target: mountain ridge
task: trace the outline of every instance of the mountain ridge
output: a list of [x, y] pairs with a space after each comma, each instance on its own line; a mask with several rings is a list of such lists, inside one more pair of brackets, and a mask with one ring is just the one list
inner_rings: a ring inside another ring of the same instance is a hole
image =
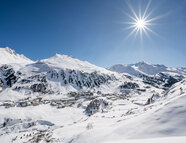
[[[69, 64], [73, 64], [71, 62], [75, 65], [75, 63], [80, 63], [79, 66], [73, 66], [72, 65], [70, 69], [76, 68], [82, 68], [83, 66], [87, 66], [87, 69], [86, 69], [88, 72], [88, 68], [96, 68], [100, 70], [105, 71], [105, 69], [116, 72], [121, 73], [127, 73], [132, 75], [145, 74], [154, 75], [161, 72], [172, 72], [175, 70], [180, 70], [180, 72], [186, 71], [186, 68], [182, 67], [177, 68], [169, 67], [166, 66], [162, 64], [151, 64], [145, 61], [138, 62], [133, 64], [116, 64], [112, 66], [109, 68], [103, 68], [90, 63], [91, 62], [86, 61], [82, 61], [72, 56], [60, 54], [56, 53], [55, 55], [45, 59], [41, 59], [36, 61], [32, 61], [32, 60], [26, 57], [22, 54], [17, 54], [15, 51], [8, 47], [4, 47], [6, 48], [0, 48], [0, 64], [12, 64], [16, 63], [21, 64], [26, 64], [42, 62], [47, 62], [52, 64], [56, 64], [58, 62], [60, 66], [60, 61], [61, 62], [63, 62], [61, 65], [63, 67], [69, 68]], [[64, 62], [66, 62], [67, 63], [65, 66]]]
[[175, 68], [164, 66], [166, 65], [158, 64], [150, 64], [146, 62], [142, 61], [143, 62], [139, 62], [135, 64], [118, 64], [114, 65], [109, 68], [106, 69], [108, 69], [115, 72], [122, 73], [127, 73], [135, 76], [139, 76], [144, 74], [147, 75], [155, 75], [162, 72], [173, 73], [178, 73], [178, 74], [182, 72], [182, 74], [184, 73], [185, 75], [186, 71], [183, 67], [179, 68]]

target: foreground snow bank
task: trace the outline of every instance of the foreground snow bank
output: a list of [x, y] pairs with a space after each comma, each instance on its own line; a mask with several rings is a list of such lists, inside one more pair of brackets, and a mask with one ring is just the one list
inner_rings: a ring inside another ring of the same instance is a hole
[[145, 139], [130, 140], [123, 140], [117, 141], [113, 140], [115, 141], [103, 142], [104, 143], [185, 143], [186, 141], [186, 137], [184, 136], [182, 137], [173, 137], [159, 138]]

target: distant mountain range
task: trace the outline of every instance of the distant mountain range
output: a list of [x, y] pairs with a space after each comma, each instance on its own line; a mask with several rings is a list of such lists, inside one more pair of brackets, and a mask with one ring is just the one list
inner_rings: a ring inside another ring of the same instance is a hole
[[186, 73], [186, 68], [173, 68], [167, 67], [164, 65], [153, 65], [143, 61], [144, 62], [140, 62], [135, 64], [119, 64], [113, 65], [113, 66], [109, 68], [109, 70], [114, 71], [120, 73], [126, 73], [136, 76], [138, 76], [142, 74], [150, 75], [154, 75], [159, 73], [162, 72], [172, 73], [183, 74], [185, 75]]

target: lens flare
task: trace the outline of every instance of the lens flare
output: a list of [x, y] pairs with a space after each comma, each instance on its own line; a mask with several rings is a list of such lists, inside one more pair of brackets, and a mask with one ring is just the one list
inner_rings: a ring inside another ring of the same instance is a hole
[[136, 13], [136, 12], [133, 8], [129, 3], [127, 3], [132, 13], [132, 15], [129, 14], [125, 12], [123, 13], [125, 14], [132, 20], [129, 22], [122, 22], [122, 23], [130, 25], [124, 30], [132, 29], [132, 30], [127, 37], [128, 38], [132, 35], [134, 34], [135, 35], [135, 39], [138, 34], [139, 34], [141, 39], [142, 39], [144, 33], [150, 40], [150, 38], [149, 33], [147, 32], [149, 32], [157, 36], [160, 36], [150, 28], [150, 27], [155, 24], [153, 23], [154, 21], [159, 19], [167, 15], [161, 15], [156, 17], [150, 18], [150, 17], [152, 13], [152, 11], [149, 11], [149, 8], [151, 4], [151, 0], [149, 0], [145, 9], [142, 14], [141, 10], [142, 11], [140, 7], [139, 9], [139, 13]]

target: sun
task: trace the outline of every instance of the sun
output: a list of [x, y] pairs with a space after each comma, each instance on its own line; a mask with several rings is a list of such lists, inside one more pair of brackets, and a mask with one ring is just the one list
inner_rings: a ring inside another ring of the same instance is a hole
[[152, 27], [150, 26], [156, 25], [153, 23], [156, 19], [157, 20], [161, 18], [166, 15], [162, 15], [155, 17], [152, 18], [151, 15], [153, 10], [149, 11], [150, 6], [151, 2], [151, 0], [149, 0], [144, 11], [142, 12], [141, 8], [140, 7], [137, 14], [136, 12], [133, 8], [129, 3], [127, 3], [130, 9], [132, 14], [131, 15], [125, 12], [123, 13], [126, 15], [130, 18], [130, 21], [128, 22], [121, 22], [128, 25], [130, 25], [124, 30], [132, 29], [132, 30], [127, 37], [127, 38], [131, 36], [131, 35], [135, 35], [135, 39], [138, 34], [139, 34], [141, 39], [142, 39], [143, 35], [146, 35], [150, 40], [149, 32], [155, 34], [153, 35], [160, 36], [150, 28]]
[[145, 22], [146, 24], [145, 20], [141, 19], [139, 20], [135, 23], [135, 24], [138, 29], [143, 29], [145, 26]]

